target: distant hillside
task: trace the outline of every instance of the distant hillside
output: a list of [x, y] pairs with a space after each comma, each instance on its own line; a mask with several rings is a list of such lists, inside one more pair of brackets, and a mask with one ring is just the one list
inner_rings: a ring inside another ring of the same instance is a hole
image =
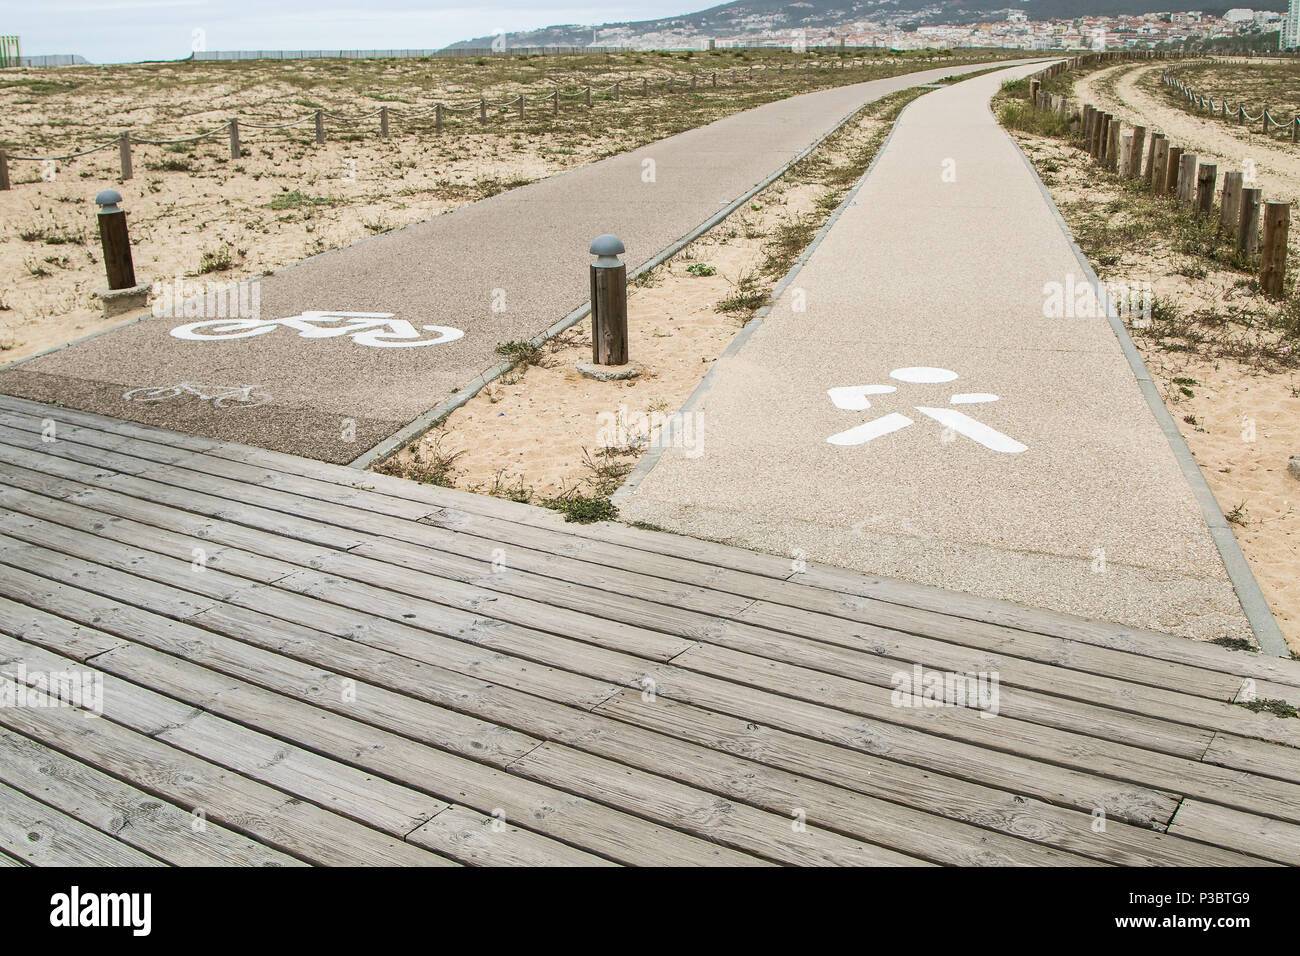
[[[988, 20], [1003, 20], [1011, 10], [1023, 12], [1032, 20], [1060, 19], [1192, 9], [1221, 15], [1231, 4], [1208, 8], [1191, 3], [1180, 5], [1174, 0], [972, 0], [769, 0], [736, 0], [690, 14], [653, 20], [617, 23], [556, 25], [536, 30], [507, 33], [508, 46], [584, 45], [594, 43], [634, 42], [639, 37], [669, 34], [702, 37], [777, 30], [833, 28], [858, 21], [873, 20], [904, 27], [940, 23], [963, 24]], [[492, 36], [459, 41], [451, 47], [490, 49]], [[1286, 0], [1265, 0], [1251, 3], [1253, 10], [1285, 11]]]

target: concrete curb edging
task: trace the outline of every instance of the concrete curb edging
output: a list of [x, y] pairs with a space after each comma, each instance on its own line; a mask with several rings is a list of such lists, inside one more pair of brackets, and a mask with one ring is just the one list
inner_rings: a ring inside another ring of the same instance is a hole
[[658, 462], [665, 448], [671, 447], [681, 428], [683, 416], [690, 414], [711, 388], [718, 364], [738, 353], [777, 303], [844, 212], [853, 202], [870, 175], [880, 157], [884, 154], [902, 117], [913, 104], [927, 94], [922, 94], [911, 101], [898, 114], [868, 167], [790, 268], [773, 289], [768, 302], [758, 309], [751, 319], [732, 340], [664, 429], [660, 441], [648, 449], [620, 486], [610, 496], [615, 504], [631, 495]]
[[[454, 411], [462, 407], [483, 389], [513, 367], [513, 363], [504, 361], [486, 370], [447, 399], [388, 437], [349, 463], [348, 467], [364, 469], [394, 454], [403, 446], [427, 432]], [[854, 109], [834, 126], [784, 165], [684, 236], [668, 246], [628, 275], [629, 281], [662, 264], [723, 221], [752, 198], [780, 178], [873, 103], [885, 97], [878, 97]], [[590, 314], [590, 302], [585, 302], [532, 340], [530, 344], [539, 346], [581, 321]], [[732, 343], [733, 347], [749, 334], [750, 321]], [[778, 296], [791, 276], [786, 276], [774, 291], [773, 296]], [[969, 72], [991, 71], [997, 67], [973, 67]], [[821, 232], [805, 252], [806, 256], [820, 238]], [[708, 383], [712, 368], [700, 385]], [[766, 310], [761, 310], [755, 317], [756, 321]], [[803, 262], [801, 257], [795, 269]]]
[[1113, 304], [1109, 300], [1104, 286], [1075, 240], [1067, 224], [1033, 165], [1013, 137], [1004, 131], [1013, 144], [1052, 212], [1086, 279], [1094, 288], [1098, 301], [1105, 305], [1107, 318], [1152, 413], [1170, 445], [1173, 454], [1199, 505], [1246, 617], [1262, 650], [1269, 655], [1290, 659], [1291, 652], [1238, 543], [1187, 443], [1179, 431], [1124, 324]]

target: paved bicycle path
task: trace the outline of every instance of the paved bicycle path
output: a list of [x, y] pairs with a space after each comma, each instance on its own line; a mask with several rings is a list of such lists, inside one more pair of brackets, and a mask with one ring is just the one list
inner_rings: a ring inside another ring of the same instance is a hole
[[[863, 104], [898, 90], [983, 66], [947, 67], [807, 94], [762, 106], [597, 163], [560, 174], [418, 224], [309, 259], [260, 281], [260, 316], [274, 321], [314, 311], [390, 314], [425, 341], [439, 336], [424, 326], [449, 327], [465, 334], [442, 344], [401, 347], [362, 345], [357, 336], [303, 337], [294, 328], [261, 326], [259, 333], [217, 341], [176, 338], [171, 332], [196, 320], [153, 317], [0, 372], [0, 392], [215, 438], [233, 440], [332, 462], [348, 462], [422, 415], [500, 361], [497, 344], [534, 338], [588, 300], [589, 241], [607, 231], [624, 238], [629, 269], [649, 260], [778, 170]], [[213, 401], [179, 388], [181, 382], [204, 387], [253, 386], [261, 406]], [[315, 323], [337, 331], [359, 319]], [[125, 393], [146, 394], [159, 401], [127, 400]]]
[[1011, 138], [1001, 130], [986, 104], [1001, 82], [1037, 68], [1020, 66], [929, 93], [907, 108], [872, 171], [786, 292], [743, 345], [721, 360], [694, 405], [690, 447], [668, 448], [620, 506], [624, 517], [737, 545], [1111, 621], [1206, 637], [1249, 636], [1250, 629], [1197, 499], [1105, 315], [1044, 318], [1045, 284], [1078, 290], [1088, 281], [1053, 210]]

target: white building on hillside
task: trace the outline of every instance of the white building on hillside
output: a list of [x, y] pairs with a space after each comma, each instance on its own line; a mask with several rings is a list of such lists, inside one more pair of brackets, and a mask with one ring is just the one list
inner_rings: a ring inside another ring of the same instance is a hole
[[1287, 50], [1296, 48], [1300, 43], [1298, 39], [1300, 35], [1300, 0], [1289, 0], [1287, 12], [1283, 20], [1280, 33], [1279, 43], [1280, 49]]

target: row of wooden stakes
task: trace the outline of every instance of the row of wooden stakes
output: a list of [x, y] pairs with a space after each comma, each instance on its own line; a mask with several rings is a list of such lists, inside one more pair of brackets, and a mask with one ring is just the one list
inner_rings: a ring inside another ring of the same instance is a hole
[[[1197, 155], [1171, 143], [1164, 133], [1152, 132], [1148, 141], [1147, 127], [1127, 125], [1118, 117], [1086, 104], [1071, 123], [1082, 148], [1102, 167], [1126, 179], [1139, 181], [1158, 196], [1168, 196], [1203, 217], [1213, 216], [1219, 168], [1214, 163], [1201, 163]], [[1260, 291], [1277, 299], [1285, 295], [1290, 209], [1289, 202], [1263, 202], [1261, 188], [1247, 186], [1243, 171], [1225, 171], [1219, 193], [1218, 230], [1234, 239], [1238, 255], [1245, 261], [1258, 261]], [[1031, 81], [1030, 100], [1036, 109], [1067, 113], [1064, 97], [1043, 91], [1039, 81]]]

